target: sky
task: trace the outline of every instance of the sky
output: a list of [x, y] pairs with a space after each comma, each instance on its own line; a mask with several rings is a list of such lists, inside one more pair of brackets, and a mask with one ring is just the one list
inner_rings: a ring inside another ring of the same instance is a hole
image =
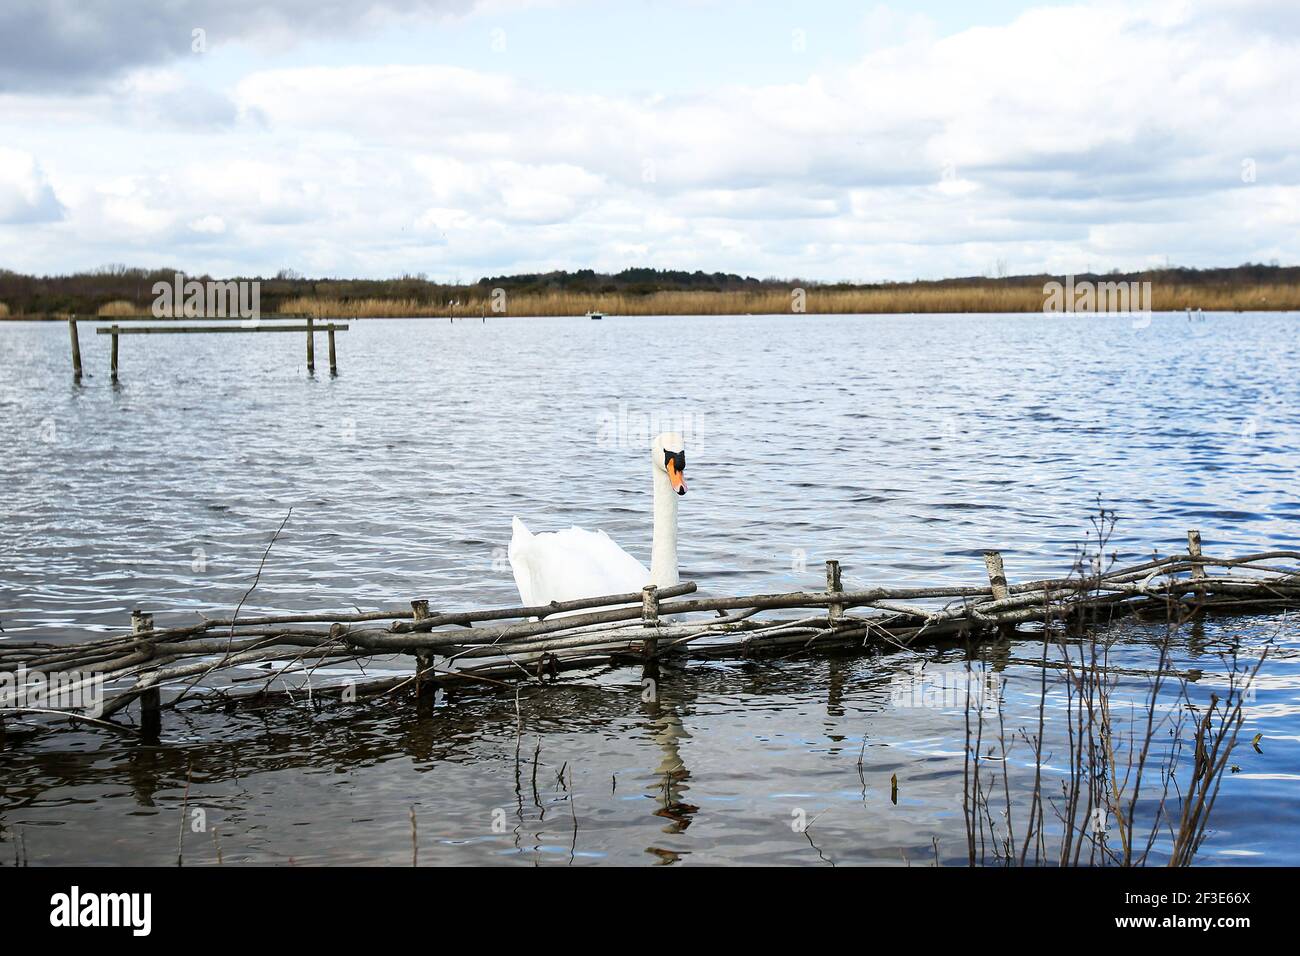
[[554, 269], [650, 267], [859, 282], [964, 276], [1300, 261], [1300, 5], [1293, 0], [1165, 0], [1075, 3], [1034, 2], [794, 3], [728, 0], [283, 0], [6, 0], [0, 8], [0, 269], [51, 275], [117, 264], [219, 275], [270, 275], [287, 268], [311, 276], [380, 277], [419, 273], [444, 282]]

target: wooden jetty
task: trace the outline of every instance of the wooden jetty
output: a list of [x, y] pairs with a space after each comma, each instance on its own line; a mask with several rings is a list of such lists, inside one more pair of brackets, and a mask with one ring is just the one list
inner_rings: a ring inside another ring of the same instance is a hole
[[[224, 324], [186, 325], [173, 320], [162, 320], [150, 325], [120, 325], [115, 321], [108, 325], [98, 324], [96, 334], [111, 336], [110, 360], [110, 377], [115, 383], [119, 377], [119, 338], [125, 335], [158, 334], [286, 333], [305, 334], [307, 368], [309, 373], [315, 374], [315, 333], [322, 332], [327, 333], [330, 374], [337, 376], [338, 369], [335, 333], [348, 331], [348, 325], [334, 322], [318, 325], [312, 316], [290, 316], [282, 318], [304, 318], [305, 322], [273, 323], [257, 320], [237, 319], [238, 324]], [[83, 375], [77, 316], [70, 316], [68, 320], [74, 379], [79, 381]], [[232, 321], [224, 318], [204, 321]]]
[[[160, 628], [148, 612], [134, 611], [129, 632], [74, 643], [0, 641], [0, 674], [94, 674], [106, 687], [102, 709], [93, 720], [75, 713], [41, 710], [59, 726], [79, 724], [156, 737], [164, 710], [185, 702], [231, 706], [250, 700], [314, 698], [380, 693], [408, 687], [417, 701], [426, 701], [432, 690], [466, 685], [503, 688], [556, 681], [562, 671], [632, 664], [653, 675], [659, 660], [810, 653], [829, 648], [898, 649], [935, 641], [1009, 637], [1021, 626], [1053, 629], [1068, 624], [1100, 624], [1131, 614], [1162, 620], [1194, 614], [1268, 613], [1300, 607], [1300, 551], [1273, 551], [1217, 559], [1202, 553], [1199, 531], [1190, 531], [1187, 552], [1104, 571], [1071, 573], [1068, 577], [1008, 584], [999, 552], [984, 554], [987, 585], [843, 589], [840, 562], [827, 561], [825, 590], [699, 598], [695, 583], [539, 606], [433, 611], [426, 599], [412, 600], [407, 607], [346, 613], [319, 612], [214, 618]], [[312, 684], [311, 675], [319, 666], [403, 657], [408, 656], [414, 667], [380, 679]], [[258, 692], [239, 692], [248, 681], [215, 685], [240, 669], [266, 665]], [[35, 711], [0, 703], [0, 716]], [[134, 727], [120, 721], [131, 707], [139, 714]]]

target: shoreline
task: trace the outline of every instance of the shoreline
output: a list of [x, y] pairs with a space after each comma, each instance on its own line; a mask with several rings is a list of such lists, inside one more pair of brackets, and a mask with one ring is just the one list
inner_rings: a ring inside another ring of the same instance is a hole
[[[1065, 317], [1088, 316], [1101, 318], [1133, 316], [1143, 311], [1107, 310], [1050, 312], [1040, 308], [1026, 309], [870, 311], [810, 309], [804, 312], [746, 311], [723, 312], [673, 311], [601, 311], [604, 318], [739, 317], [743, 316], [762, 317], [811, 318], [829, 316], [884, 317], [889, 316], [980, 316], [984, 315]], [[381, 311], [310, 313], [311, 318], [331, 321], [372, 319], [381, 320], [466, 320], [486, 318], [587, 318], [587, 313], [524, 311], [495, 313], [466, 310], [410, 312]], [[239, 316], [194, 316], [156, 317], [150, 314], [113, 315], [51, 314], [41, 314], [0, 316], [0, 326], [9, 323], [60, 323], [75, 317], [78, 322], [112, 323], [119, 322], [251, 321]], [[1281, 315], [1300, 311], [1300, 305], [1288, 306], [1239, 308], [1213, 308], [1187, 307], [1206, 315], [1276, 314]], [[260, 321], [309, 317], [307, 312], [265, 312], [260, 317]], [[1183, 315], [1187, 308], [1154, 308], [1148, 312], [1152, 315]]]
[[595, 311], [613, 316], [835, 314], [955, 314], [1096, 312], [1271, 312], [1300, 310], [1300, 267], [1246, 266], [1227, 269], [1198, 270], [1178, 269], [1125, 274], [1025, 275], [997, 279], [978, 277], [880, 284], [838, 283], [633, 270], [611, 275], [580, 273], [485, 277], [472, 284], [441, 285], [420, 277], [383, 280], [312, 279], [297, 277], [215, 279], [189, 276], [182, 292], [179, 273], [123, 269], [119, 272], [39, 277], [0, 272], [0, 319], [59, 320], [71, 315], [98, 320], [153, 318], [153, 311], [181, 311], [200, 286], [203, 294], [194, 304], [212, 314], [312, 317], [322, 319], [512, 316], [582, 316]]

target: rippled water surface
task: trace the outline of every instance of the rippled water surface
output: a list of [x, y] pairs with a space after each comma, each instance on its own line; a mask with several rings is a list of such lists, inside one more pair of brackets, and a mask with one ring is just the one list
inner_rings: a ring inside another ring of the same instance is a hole
[[[1156, 316], [1149, 326], [1090, 316], [702, 317], [359, 322], [339, 338], [340, 376], [326, 373], [323, 336], [312, 378], [297, 335], [124, 337], [119, 385], [109, 384], [107, 339], [81, 329], [88, 378], [72, 384], [65, 326], [0, 322], [0, 640], [61, 639], [124, 626], [132, 606], [152, 610], [163, 625], [233, 608], [248, 587], [272, 532], [293, 508], [246, 608], [272, 610], [394, 607], [421, 596], [442, 607], [513, 603], [516, 595], [504, 554], [513, 513], [540, 531], [574, 524], [603, 529], [644, 561], [649, 558], [650, 500], [645, 434], [659, 415], [686, 414], [690, 488], [681, 510], [682, 574], [713, 594], [819, 587], [823, 560], [841, 559], [847, 584], [983, 583], [982, 550], [1000, 548], [1012, 579], [1066, 572], [1098, 498], [1121, 514], [1112, 545], [1123, 560], [1180, 549], [1191, 526], [1217, 554], [1297, 546], [1296, 452], [1300, 429], [1300, 316], [1281, 315]], [[613, 670], [520, 698], [521, 736], [513, 698], [460, 692], [422, 719], [397, 699], [356, 707], [168, 716], [160, 748], [84, 732], [21, 740], [0, 753], [0, 862], [174, 862], [182, 796], [207, 813], [207, 830], [187, 835], [186, 862], [412, 862], [494, 863], [961, 862], [964, 858], [961, 702], [900, 700], [897, 679], [916, 665], [914, 654], [695, 664], [666, 674], [658, 701], [642, 702], [639, 671]], [[1283, 618], [1215, 619], [1179, 647], [1207, 691], [1222, 678], [1222, 651], [1276, 642], [1242, 734], [1262, 733], [1261, 754], [1243, 746], [1225, 783], [1202, 862], [1300, 863], [1300, 635]], [[1038, 684], [1037, 642], [1028, 634], [981, 661], [1004, 674], [1009, 720], [1027, 716]], [[1119, 630], [1119, 653], [1135, 673], [1154, 663], [1150, 627]], [[961, 650], [936, 648], [930, 666], [963, 671]], [[791, 828], [800, 811], [817, 821], [806, 834]]]

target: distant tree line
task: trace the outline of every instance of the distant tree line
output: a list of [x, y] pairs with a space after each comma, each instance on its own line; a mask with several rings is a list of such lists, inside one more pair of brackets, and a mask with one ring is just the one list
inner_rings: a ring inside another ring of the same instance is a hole
[[729, 273], [654, 269], [650, 268], [630, 268], [614, 274], [599, 273], [589, 269], [532, 274], [508, 275], [481, 278], [476, 285], [481, 289], [503, 288], [510, 292], [523, 293], [565, 292], [643, 295], [663, 291], [715, 292], [757, 290], [768, 288], [788, 288], [800, 280], [759, 279]]
[[[589, 269], [484, 277], [471, 284], [433, 282], [423, 274], [384, 279], [309, 278], [287, 268], [270, 277], [189, 275], [202, 282], [212, 278], [260, 280], [262, 310], [274, 313], [282, 301], [303, 296], [338, 300], [391, 299], [438, 305], [455, 300], [460, 303], [488, 300], [493, 288], [502, 288], [515, 295], [553, 292], [617, 294], [636, 296], [668, 291], [719, 292], [786, 290], [795, 287], [837, 290], [916, 289], [956, 287], [1040, 286], [1058, 276], [1027, 275], [993, 278], [978, 276], [899, 283], [820, 282], [793, 278], [755, 278], [731, 273], [630, 268], [610, 275]], [[33, 276], [0, 269], [0, 300], [10, 316], [71, 313], [91, 315], [110, 302], [131, 302], [148, 312], [155, 282], [172, 282], [177, 270], [132, 268], [113, 264], [91, 272], [66, 275]], [[1149, 281], [1159, 284], [1229, 288], [1247, 285], [1295, 285], [1300, 282], [1300, 268], [1247, 263], [1238, 267], [1199, 269], [1169, 267], [1134, 273], [1078, 273], [1075, 278], [1102, 281]]]

